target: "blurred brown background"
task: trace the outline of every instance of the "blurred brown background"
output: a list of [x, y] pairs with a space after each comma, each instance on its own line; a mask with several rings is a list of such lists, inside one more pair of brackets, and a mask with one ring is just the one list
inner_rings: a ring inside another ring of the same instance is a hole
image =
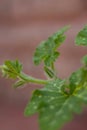
[[[87, 48], [83, 47], [78, 47], [74, 45], [74, 40], [75, 36], [80, 29], [86, 24], [87, 24], [87, 1], [85, 0], [0, 0], [0, 64], [4, 64], [2, 63], [7, 59], [18, 59], [23, 63], [24, 69], [26, 73], [39, 78], [45, 78], [45, 77], [42, 70], [42, 65], [41, 65], [37, 67], [33, 65], [32, 58], [34, 51], [36, 47], [40, 41], [45, 39], [50, 35], [55, 32], [60, 28], [66, 25], [71, 24], [72, 28], [66, 33], [67, 37], [65, 44], [63, 44], [60, 48], [61, 55], [59, 59], [56, 63], [56, 67], [58, 70], [61, 78], [65, 78], [71, 74], [76, 69], [81, 66], [80, 60], [83, 55], [87, 53]], [[39, 128], [38, 126], [37, 115], [35, 115], [29, 118], [25, 118], [23, 114], [24, 109], [30, 96], [31, 96], [32, 91], [37, 87], [38, 89], [40, 86], [28, 84], [27, 87], [20, 89], [15, 90], [11, 87], [13, 82], [14, 81], [7, 80], [1, 77], [1, 74], [0, 76], [0, 130], [38, 130]], [[85, 109], [84, 112], [79, 116], [75, 116], [75, 117], [72, 122], [71, 122], [64, 126], [65, 127], [61, 130], [87, 130], [87, 112]]]

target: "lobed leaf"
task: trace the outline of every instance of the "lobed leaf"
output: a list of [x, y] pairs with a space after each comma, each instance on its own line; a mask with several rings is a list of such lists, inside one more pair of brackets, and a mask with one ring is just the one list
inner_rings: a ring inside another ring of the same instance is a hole
[[56, 130], [60, 128], [68, 121], [72, 119], [73, 112], [74, 113], [78, 113], [78, 114], [82, 111], [82, 107], [84, 103], [87, 104], [87, 69], [83, 68], [80, 69], [72, 74], [69, 80], [70, 83], [69, 84], [70, 93], [67, 93], [63, 90], [66, 90], [67, 86], [66, 82], [65, 80], [57, 79], [48, 83], [44, 88], [39, 90], [35, 90], [31, 99], [31, 100], [27, 106], [25, 110], [25, 115], [28, 116], [30, 115], [38, 112], [39, 113], [39, 117], [40, 129], [43, 130], [48, 130], [49, 127], [49, 130]]
[[47, 84], [44, 89], [40, 90], [35, 90], [31, 99], [31, 100], [27, 106], [25, 110], [25, 114], [26, 116], [36, 113], [38, 110], [38, 104], [39, 106], [40, 102], [44, 102], [43, 99], [42, 94], [40, 93], [41, 91], [44, 95], [44, 93], [48, 95], [46, 95], [46, 101], [49, 94], [50, 95], [52, 96], [52, 94], [54, 98], [54, 94], [56, 97], [55, 93], [56, 95], [58, 90], [59, 91], [61, 92], [63, 84], [64, 84], [64, 82], [58, 79], [55, 81], [49, 81], [51, 82]]
[[61, 44], [62, 43], [64, 42], [65, 38], [65, 37], [64, 33], [68, 30], [69, 26], [67, 26], [61, 29], [61, 30], [54, 34], [45, 41], [41, 42], [41, 43], [36, 49], [33, 60], [34, 60], [35, 65], [37, 65], [41, 63], [43, 61], [46, 66], [51, 66], [51, 64], [53, 64], [58, 57], [59, 56], [59, 52], [56, 51], [56, 50]]

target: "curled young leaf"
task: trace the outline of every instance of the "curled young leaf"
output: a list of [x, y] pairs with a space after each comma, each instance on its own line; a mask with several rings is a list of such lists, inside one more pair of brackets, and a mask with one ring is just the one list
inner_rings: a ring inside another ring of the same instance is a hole
[[1, 66], [1, 69], [3, 76], [11, 78], [17, 78], [17, 76], [21, 73], [22, 69], [22, 64], [16, 60], [17, 61], [12, 61], [8, 60], [6, 61], [5, 61], [4, 65]]

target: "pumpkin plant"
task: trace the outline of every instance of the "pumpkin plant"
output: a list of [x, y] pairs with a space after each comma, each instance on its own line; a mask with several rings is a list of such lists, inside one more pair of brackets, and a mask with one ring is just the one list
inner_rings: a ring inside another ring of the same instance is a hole
[[[43, 68], [46, 74], [47, 78], [46, 80], [41, 79], [37, 79], [28, 75], [23, 72], [22, 71], [22, 64], [17, 60], [14, 61], [6, 60], [3, 65], [0, 66], [0, 70], [2, 71], [2, 75], [7, 78], [15, 79], [17, 81], [14, 83], [14, 87], [17, 88], [22, 86], [28, 83], [42, 84], [44, 88], [39, 89], [37, 88], [32, 94], [32, 96], [24, 111], [24, 115], [29, 116], [35, 113], [38, 113], [39, 120], [40, 130], [58, 130], [67, 122], [71, 120], [74, 114], [75, 113], [79, 114], [82, 110], [84, 104], [87, 104], [87, 55], [82, 58], [82, 67], [77, 70], [71, 74], [69, 78], [63, 79], [59, 78], [56, 71], [54, 63], [59, 56], [60, 54], [58, 50], [59, 46], [64, 42], [66, 38], [65, 33], [69, 28], [69, 26], [65, 26], [57, 32], [55, 33], [46, 40], [41, 42], [36, 49], [33, 59], [35, 65], [39, 65], [42, 61], [44, 63]], [[87, 26], [85, 26], [77, 35], [75, 39], [76, 46], [77, 45], [87, 46]]]

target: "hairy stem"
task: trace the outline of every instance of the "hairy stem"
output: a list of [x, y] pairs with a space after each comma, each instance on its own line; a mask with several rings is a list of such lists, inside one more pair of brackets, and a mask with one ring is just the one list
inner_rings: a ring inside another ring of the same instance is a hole
[[30, 83], [28, 82], [39, 84], [46, 84], [50, 81], [49, 80], [45, 80], [34, 78], [30, 76], [26, 75], [28, 74], [21, 73], [18, 77], [19, 78], [25, 81], [27, 82], [25, 83]]

